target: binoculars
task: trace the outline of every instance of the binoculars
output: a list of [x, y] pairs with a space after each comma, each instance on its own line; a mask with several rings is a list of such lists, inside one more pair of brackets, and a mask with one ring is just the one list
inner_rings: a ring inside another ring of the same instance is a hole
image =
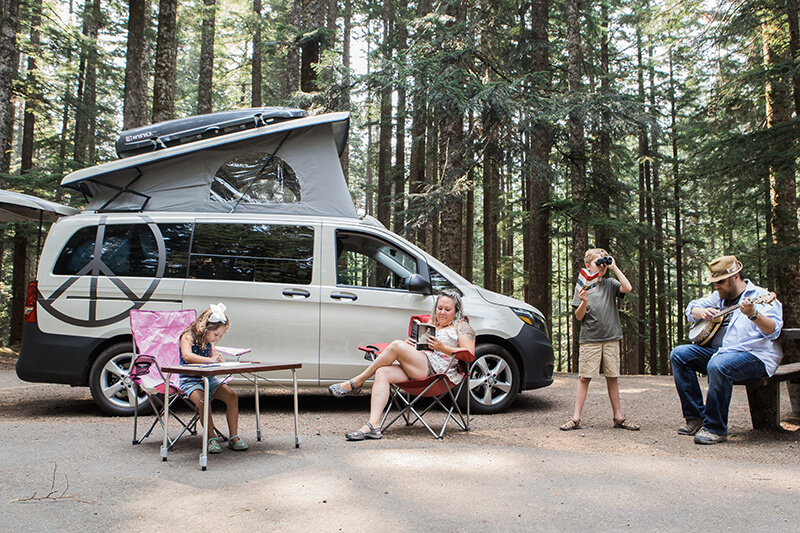
[[597, 259], [596, 259], [595, 263], [597, 267], [604, 266], [609, 266], [612, 264], [613, 260], [611, 256], [605, 256]]

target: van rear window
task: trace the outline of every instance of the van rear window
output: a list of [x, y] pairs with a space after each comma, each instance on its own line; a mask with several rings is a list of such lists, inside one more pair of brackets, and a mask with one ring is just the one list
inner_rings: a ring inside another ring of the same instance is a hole
[[205, 279], [297, 284], [307, 285], [311, 283], [313, 262], [314, 229], [308, 226], [261, 224], [227, 224], [197, 223], [190, 258], [189, 277], [195, 279]]
[[[61, 252], [54, 266], [53, 273], [57, 275], [84, 275], [118, 277], [156, 277], [181, 278], [186, 276], [192, 224], [101, 224], [81, 228], [71, 237]], [[98, 250], [100, 254], [100, 260], [95, 262], [95, 255]], [[164, 243], [160, 249], [159, 242]]]

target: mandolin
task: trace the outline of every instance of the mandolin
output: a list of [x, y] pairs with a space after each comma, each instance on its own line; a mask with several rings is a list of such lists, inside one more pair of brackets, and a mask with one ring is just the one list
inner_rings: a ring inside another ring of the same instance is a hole
[[[721, 309], [709, 320], [701, 320], [692, 327], [689, 333], [689, 340], [693, 343], [703, 346], [709, 342], [716, 333], [722, 323], [723, 317], [731, 313], [740, 308], [741, 303]], [[765, 294], [751, 301], [754, 305], [770, 303], [775, 300], [776, 295], [773, 291], [768, 294]]]

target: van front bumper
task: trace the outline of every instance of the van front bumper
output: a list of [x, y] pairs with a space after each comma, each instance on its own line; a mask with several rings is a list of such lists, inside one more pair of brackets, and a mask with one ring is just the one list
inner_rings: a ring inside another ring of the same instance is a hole
[[548, 386], [553, 383], [554, 361], [554, 352], [550, 341], [544, 332], [526, 323], [517, 335], [508, 340], [521, 356], [524, 373], [521, 390], [530, 390]]

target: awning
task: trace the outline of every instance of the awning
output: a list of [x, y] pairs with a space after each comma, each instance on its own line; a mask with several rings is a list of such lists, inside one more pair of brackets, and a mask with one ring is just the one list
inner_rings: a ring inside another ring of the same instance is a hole
[[32, 196], [5, 190], [0, 190], [0, 221], [32, 221], [53, 222], [61, 217], [74, 215], [80, 213], [78, 209], [45, 200]]

